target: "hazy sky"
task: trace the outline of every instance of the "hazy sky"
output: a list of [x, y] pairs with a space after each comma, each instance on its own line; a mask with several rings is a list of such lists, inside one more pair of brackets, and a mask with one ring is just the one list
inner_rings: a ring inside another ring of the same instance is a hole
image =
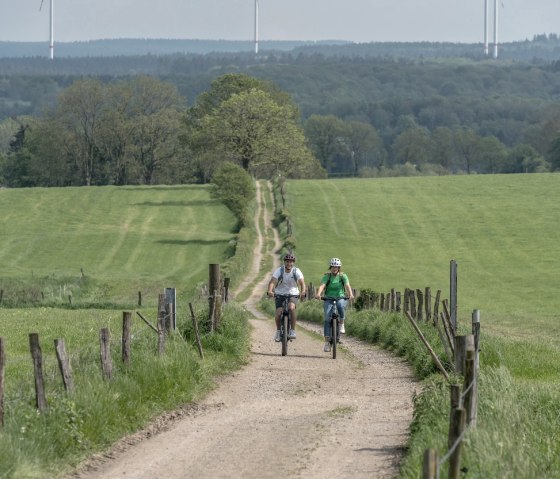
[[[259, 40], [315, 40], [338, 39], [359, 42], [382, 41], [427, 41], [484, 42], [484, 0], [259, 0]], [[254, 36], [254, 0], [54, 0], [54, 40], [64, 42], [112, 38], [158, 38], [252, 40]], [[530, 39], [537, 33], [560, 33], [560, 0], [499, 0], [499, 40], [503, 42]], [[45, 0], [40, 11], [41, 0], [0, 0], [0, 41], [49, 41], [49, 0]], [[489, 0], [489, 40], [493, 38], [493, 0]]]

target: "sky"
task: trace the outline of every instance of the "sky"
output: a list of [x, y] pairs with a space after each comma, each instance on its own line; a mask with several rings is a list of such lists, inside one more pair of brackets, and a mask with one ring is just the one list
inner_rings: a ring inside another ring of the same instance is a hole
[[[421, 41], [475, 43], [484, 41], [484, 0], [259, 0], [259, 40], [296, 40], [307, 41], [330, 40], [347, 40], [360, 43], [390, 41]], [[54, 0], [54, 42], [66, 42], [121, 38], [144, 38], [254, 40], [254, 0]], [[560, 33], [560, 0], [499, 0], [499, 42], [521, 41], [543, 33]], [[49, 41], [50, 0], [0, 0], [0, 41]], [[488, 0], [489, 16], [489, 43], [493, 38], [493, 18], [494, 0]]]

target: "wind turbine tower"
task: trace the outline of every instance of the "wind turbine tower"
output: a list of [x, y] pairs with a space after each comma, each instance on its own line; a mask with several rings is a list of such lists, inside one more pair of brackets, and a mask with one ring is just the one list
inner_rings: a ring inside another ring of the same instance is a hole
[[54, 0], [50, 0], [50, 42], [49, 46], [50, 54], [50, 59], [53, 60], [54, 58]]
[[488, 31], [488, 0], [484, 0], [484, 53], [487, 57], [489, 53]]
[[258, 54], [258, 0], [255, 0], [254, 9], [254, 32], [255, 54]]
[[[50, 51], [49, 56], [52, 61], [54, 58], [54, 0], [50, 0], [50, 38], [49, 49]], [[43, 0], [41, 2], [40, 9], [41, 11], [43, 4]]]
[[498, 0], [494, 0], [494, 47], [493, 58], [496, 59], [498, 58]]

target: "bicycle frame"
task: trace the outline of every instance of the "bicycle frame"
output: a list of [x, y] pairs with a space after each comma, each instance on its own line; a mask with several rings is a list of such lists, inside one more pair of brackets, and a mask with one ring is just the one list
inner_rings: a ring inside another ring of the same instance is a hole
[[279, 295], [275, 294], [275, 298], [281, 298], [283, 301], [283, 306], [282, 313], [280, 321], [281, 341], [282, 349], [282, 356], [286, 356], [288, 351], [288, 341], [293, 340], [289, 338], [289, 333], [291, 322], [290, 312], [289, 307], [289, 303], [291, 298], [298, 298], [300, 295]]
[[330, 340], [332, 356], [333, 359], [336, 359], [337, 351], [337, 346], [340, 341], [340, 318], [338, 313], [337, 302], [338, 300], [343, 299], [347, 300], [347, 297], [336, 298], [328, 297], [322, 297], [321, 299], [332, 303], [332, 306], [330, 316]]

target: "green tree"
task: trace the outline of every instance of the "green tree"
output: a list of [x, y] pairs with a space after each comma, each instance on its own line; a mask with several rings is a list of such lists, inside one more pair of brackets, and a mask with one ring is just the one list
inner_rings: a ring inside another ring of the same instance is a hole
[[231, 210], [238, 220], [241, 225], [245, 224], [247, 211], [249, 204], [255, 197], [255, 190], [254, 181], [244, 168], [238, 165], [228, 161], [220, 166], [214, 173], [212, 180], [212, 185], [211, 196], [216, 199], [220, 200], [223, 204]]
[[249, 91], [233, 95], [221, 104], [219, 108], [203, 118], [199, 128], [197, 142], [207, 147], [203, 153], [203, 158], [217, 165], [224, 161], [230, 161], [239, 165], [250, 174], [258, 178], [273, 178], [279, 175], [293, 178], [322, 176], [322, 169], [307, 147], [303, 133], [294, 120], [292, 108], [276, 103], [269, 93], [254, 89]]

